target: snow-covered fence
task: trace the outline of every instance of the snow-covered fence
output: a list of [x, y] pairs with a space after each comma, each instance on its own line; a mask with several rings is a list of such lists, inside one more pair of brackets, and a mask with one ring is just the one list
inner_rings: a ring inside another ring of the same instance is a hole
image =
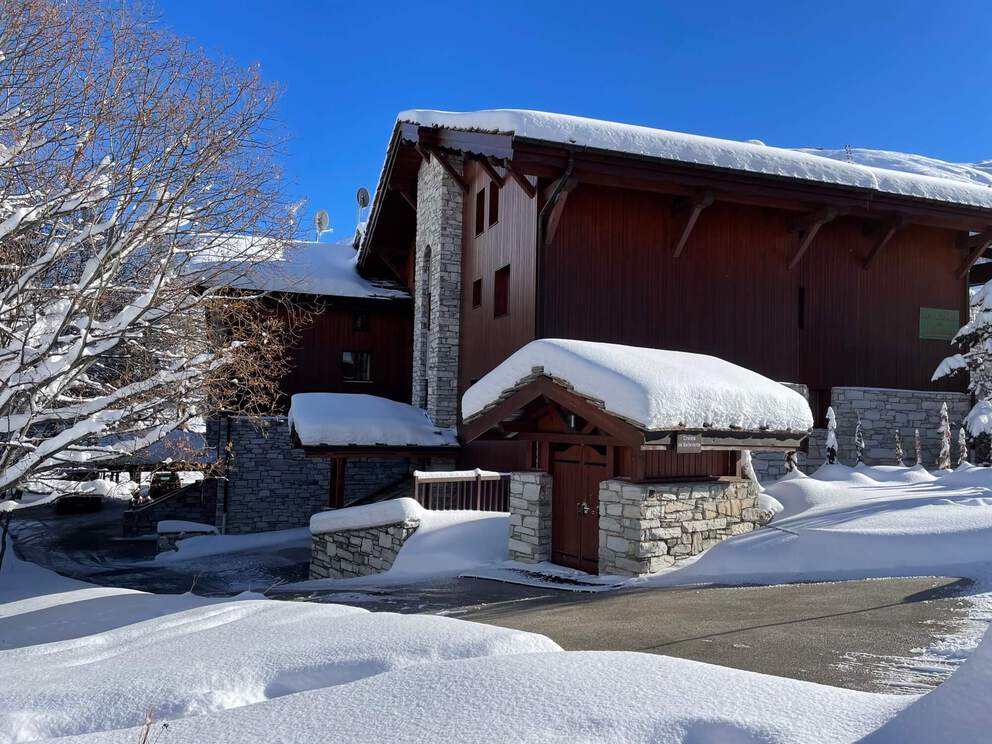
[[413, 498], [426, 509], [435, 510], [469, 510], [509, 512], [509, 494], [510, 474], [475, 469], [460, 471], [414, 471]]

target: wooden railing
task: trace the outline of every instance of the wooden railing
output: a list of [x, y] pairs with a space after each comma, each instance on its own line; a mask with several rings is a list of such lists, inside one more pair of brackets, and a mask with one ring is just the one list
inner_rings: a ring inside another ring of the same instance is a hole
[[464, 471], [414, 471], [413, 497], [425, 508], [432, 510], [469, 510], [509, 512], [509, 492], [510, 474], [476, 469]]

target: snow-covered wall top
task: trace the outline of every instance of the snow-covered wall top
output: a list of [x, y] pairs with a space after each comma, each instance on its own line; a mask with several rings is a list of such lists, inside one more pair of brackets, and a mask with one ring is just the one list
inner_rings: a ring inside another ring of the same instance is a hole
[[[232, 245], [229, 250], [240, 259], [230, 275], [229, 285], [237, 288], [256, 291], [279, 292], [358, 298], [393, 299], [410, 297], [401, 287], [370, 281], [359, 274], [357, 267], [357, 254], [351, 244], [291, 241], [286, 248], [274, 251], [271, 257], [245, 270], [243, 257], [246, 252], [244, 247]], [[223, 264], [223, 244], [215, 252], [218, 263]], [[246, 239], [233, 236], [228, 239], [233, 244]], [[219, 281], [224, 283], [222, 273]]]
[[288, 422], [304, 446], [395, 446], [435, 447], [457, 446], [457, 438], [453, 429], [435, 426], [424, 409], [372, 395], [329, 393], [301, 393], [292, 396]]
[[768, 146], [760, 143], [735, 141], [561, 114], [524, 110], [499, 109], [473, 112], [448, 112], [428, 110], [401, 111], [396, 120], [423, 126], [508, 134], [524, 138], [652, 157], [667, 160], [830, 184], [876, 190], [885, 193], [984, 208], [992, 208], [992, 191], [986, 182], [976, 178], [950, 177], [951, 168], [938, 168], [932, 158], [930, 168], [900, 168], [907, 158], [880, 158], [866, 164], [831, 157], [828, 151], [797, 150]]
[[546, 375], [567, 381], [579, 395], [602, 401], [608, 412], [633, 422], [648, 431], [710, 428], [720, 430], [740, 429], [757, 431], [806, 432], [813, 427], [811, 411], [805, 397], [789, 388], [752, 371], [712, 356], [576, 340], [544, 339], [528, 343], [491, 371], [465, 392], [462, 401], [462, 416], [467, 420], [499, 401], [506, 391], [519, 387], [539, 366]]
[[320, 512], [312, 516], [310, 522], [310, 532], [315, 535], [350, 530], [354, 530], [421, 520], [424, 511], [418, 502], [411, 498], [403, 497], [370, 504]]

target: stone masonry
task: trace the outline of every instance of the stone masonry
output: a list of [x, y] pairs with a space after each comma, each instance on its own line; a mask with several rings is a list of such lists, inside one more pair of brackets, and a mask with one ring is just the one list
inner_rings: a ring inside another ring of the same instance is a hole
[[158, 521], [174, 519], [212, 524], [216, 516], [216, 498], [218, 481], [214, 478], [189, 485], [166, 497], [125, 511], [123, 515], [123, 536], [130, 537], [156, 533]]
[[[461, 286], [461, 250], [463, 195], [461, 189], [434, 157], [421, 165], [418, 177], [416, 242], [412, 400], [414, 405], [425, 408], [437, 426], [454, 426], [457, 421], [458, 404], [457, 387]], [[462, 157], [450, 153], [447, 158], [459, 173], [462, 169]]]
[[[837, 417], [838, 457], [841, 463], [852, 465], [856, 462], [854, 436], [857, 418], [860, 413], [866, 443], [865, 460], [869, 465], [895, 465], [894, 435], [897, 428], [900, 432], [906, 464], [915, 464], [914, 429], [919, 428], [923, 446], [923, 465], [934, 468], [939, 447], [939, 411], [942, 403], [947, 402], [953, 433], [952, 438], [956, 443], [957, 429], [970, 409], [969, 396], [963, 393], [856, 387], [836, 387], [831, 390], [831, 403]], [[779, 453], [753, 453], [754, 469], [760, 481], [766, 484], [779, 478], [785, 473], [784, 455]], [[811, 433], [808, 454], [798, 453], [799, 467], [806, 472], [812, 472], [826, 461], [826, 430], [818, 428]]]
[[772, 515], [761, 512], [757, 506], [757, 486], [750, 480], [712, 482], [652, 483], [637, 484], [619, 480], [608, 480], [600, 484], [599, 573], [634, 576], [652, 573], [672, 565], [679, 559], [698, 554], [726, 538], [748, 532], [769, 520]]
[[542, 472], [517, 472], [512, 474], [509, 488], [510, 524], [508, 559], [528, 563], [536, 563], [551, 560], [551, 476]]
[[313, 579], [330, 578], [348, 578], [373, 574], [387, 571], [393, 564], [404, 543], [419, 527], [420, 521], [415, 519], [397, 523], [359, 529], [344, 530], [313, 535], [309, 578]]
[[[231, 437], [230, 469], [227, 482], [218, 481], [214, 524], [224, 533], [234, 534], [305, 527], [311, 515], [327, 506], [330, 486], [330, 462], [323, 460], [306, 458], [302, 449], [293, 447], [286, 417], [269, 417], [257, 422], [245, 417], [230, 417]], [[210, 446], [216, 446], [223, 460], [227, 433], [225, 419], [208, 419], [207, 441]]]

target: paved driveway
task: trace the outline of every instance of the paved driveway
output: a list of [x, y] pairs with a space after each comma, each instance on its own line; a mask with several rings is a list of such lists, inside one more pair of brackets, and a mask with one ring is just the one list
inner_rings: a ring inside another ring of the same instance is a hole
[[590, 595], [561, 595], [480, 606], [446, 613], [464, 619], [541, 633], [553, 639], [565, 649], [623, 650], [662, 654], [855, 689], [892, 692], [920, 692], [942, 681], [941, 669], [918, 668], [912, 659], [914, 649], [925, 647], [941, 634], [953, 632], [964, 619], [965, 595], [972, 586], [970, 580], [950, 578], [911, 578], [739, 588], [630, 589]]

